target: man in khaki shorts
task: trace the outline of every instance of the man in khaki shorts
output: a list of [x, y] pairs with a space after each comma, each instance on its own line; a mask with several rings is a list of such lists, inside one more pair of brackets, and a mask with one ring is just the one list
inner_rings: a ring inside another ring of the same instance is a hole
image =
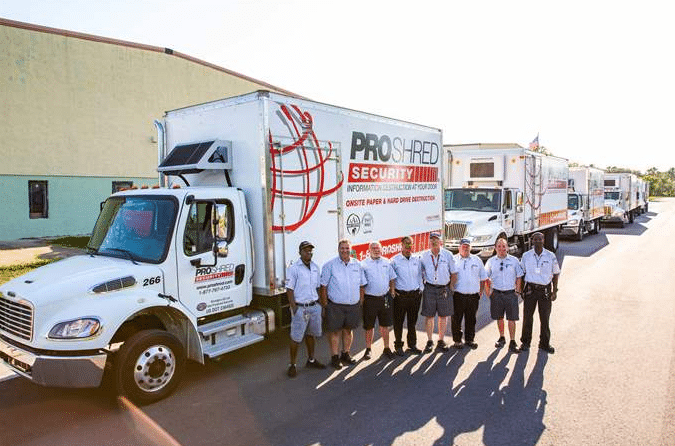
[[323, 370], [326, 366], [314, 358], [315, 338], [322, 336], [321, 323], [321, 316], [322, 308], [319, 303], [318, 290], [320, 283], [319, 266], [311, 261], [314, 247], [309, 241], [302, 241], [299, 246], [300, 258], [291, 264], [287, 271], [286, 289], [292, 317], [290, 335], [291, 339], [290, 348], [290, 362], [287, 373], [289, 377], [295, 377], [297, 373], [296, 362], [298, 347], [304, 337], [308, 352], [308, 360], [305, 366]]

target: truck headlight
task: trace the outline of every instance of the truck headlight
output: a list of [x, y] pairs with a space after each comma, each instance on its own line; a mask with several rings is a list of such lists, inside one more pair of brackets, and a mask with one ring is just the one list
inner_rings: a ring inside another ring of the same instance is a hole
[[472, 244], [473, 243], [483, 243], [491, 241], [492, 235], [481, 235], [479, 236], [473, 236]]
[[568, 221], [568, 225], [573, 226], [578, 226], [579, 224], [579, 220], [577, 219], [572, 219]]
[[617, 217], [622, 218], [624, 213], [622, 210], [614, 210], [612, 214], [614, 216], [612, 217]]
[[96, 335], [100, 329], [101, 325], [99, 320], [95, 318], [82, 318], [80, 319], [58, 323], [50, 331], [48, 337], [55, 339], [72, 339], [87, 338]]

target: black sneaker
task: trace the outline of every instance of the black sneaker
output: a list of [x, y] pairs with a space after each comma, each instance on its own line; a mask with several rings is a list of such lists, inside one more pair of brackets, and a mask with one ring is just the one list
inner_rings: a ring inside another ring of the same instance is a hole
[[396, 357], [390, 348], [385, 348], [383, 352], [383, 355], [387, 357], [388, 359], [392, 360]]
[[473, 349], [477, 349], [478, 345], [478, 344], [472, 341], [468, 342], [465, 342], [465, 345], [469, 348]]
[[459, 350], [463, 349], [463, 346], [461, 342], [456, 342], [453, 344], [453, 348], [454, 348], [458, 350]]
[[290, 364], [288, 368], [287, 373], [288, 377], [293, 378], [294, 378], [297, 376], [297, 372], [296, 365], [294, 364]]
[[555, 352], [555, 350], [553, 346], [549, 345], [545, 346], [539, 346], [539, 349], [544, 351], [550, 354], [554, 354]]
[[509, 344], [509, 351], [513, 353], [519, 353], [520, 351], [515, 341], [516, 340], [511, 340]]
[[363, 356], [363, 360], [370, 360], [371, 358], [371, 348], [366, 348], [365, 352]]
[[449, 348], [443, 340], [439, 340], [436, 346], [436, 350], [438, 351], [445, 352], [449, 351]]
[[[495, 348], [503, 348], [505, 344], [505, 338], [504, 336], [500, 336], [498, 340], [495, 344]], [[513, 342], [515, 341], [510, 341]]]
[[310, 360], [308, 359], [306, 366], [308, 368], [323, 369], [327, 368], [325, 367], [327, 366], [317, 360], [316, 359]]
[[340, 359], [340, 356], [336, 355], [333, 355], [331, 358], [331, 364], [334, 369], [339, 370], [343, 367], [342, 366]]
[[407, 350], [412, 354], [418, 355], [422, 354], [422, 350], [421, 350], [416, 347], [411, 347]]
[[356, 364], [357, 361], [352, 358], [349, 354], [348, 352], [343, 352], [340, 358], [342, 364], [346, 366]]
[[402, 347], [396, 347], [395, 350], [396, 355], [401, 356], [401, 357], [405, 356], [405, 352], [403, 351]]
[[426, 345], [424, 351], [424, 353], [428, 353], [432, 352], [434, 345], [433, 341], [429, 340]]
[[521, 353], [523, 351], [528, 351], [530, 348], [529, 344], [521, 343], [520, 349]]

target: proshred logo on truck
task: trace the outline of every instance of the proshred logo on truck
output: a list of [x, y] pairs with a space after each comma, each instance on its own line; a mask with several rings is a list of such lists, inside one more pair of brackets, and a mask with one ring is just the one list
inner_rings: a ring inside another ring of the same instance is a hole
[[195, 283], [198, 282], [208, 281], [220, 278], [227, 277], [234, 275], [234, 264], [228, 264], [226, 265], [221, 265], [210, 267], [201, 267], [196, 269], [195, 274]]
[[373, 161], [378, 163], [353, 163], [349, 164], [348, 182], [353, 183], [364, 182], [383, 183], [387, 182], [410, 183], [437, 182], [438, 176], [438, 169], [436, 165], [439, 160], [440, 153], [438, 143], [429, 141], [413, 140], [407, 141], [403, 138], [352, 131], [352, 137], [350, 159], [361, 161]]

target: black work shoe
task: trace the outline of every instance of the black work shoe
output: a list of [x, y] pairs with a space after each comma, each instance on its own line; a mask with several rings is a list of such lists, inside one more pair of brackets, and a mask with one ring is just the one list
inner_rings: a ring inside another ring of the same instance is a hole
[[297, 376], [297, 372], [296, 365], [294, 364], [290, 364], [288, 368], [287, 373], [288, 377], [293, 378], [294, 378]]
[[424, 351], [424, 353], [428, 353], [432, 352], [434, 346], [433, 341], [429, 340], [426, 345]]
[[331, 358], [331, 364], [334, 369], [339, 370], [343, 367], [342, 366], [340, 359], [340, 356], [336, 355], [333, 355]]
[[[498, 340], [495, 344], [495, 348], [500, 348], [504, 347], [505, 343], [505, 338], [504, 336], [500, 336]], [[512, 342], [514, 342], [513, 340]]]
[[466, 341], [468, 342], [465, 342], [465, 345], [469, 348], [473, 349], [477, 349], [478, 345], [478, 344], [472, 341], [470, 342]]
[[317, 360], [316, 359], [310, 360], [308, 359], [307, 363], [306, 361], [306, 368], [325, 369], [326, 367], [327, 366]]
[[356, 364], [357, 361], [352, 358], [349, 354], [348, 352], [343, 352], [340, 358], [342, 364], [346, 366]]
[[463, 344], [462, 346], [461, 342], [456, 342], [453, 344], [453, 348], [454, 348], [458, 350], [464, 349], [463, 348]]
[[443, 340], [439, 340], [436, 346], [436, 350], [438, 351], [445, 352], [449, 351], [449, 348]]
[[509, 344], [509, 351], [513, 353], [519, 353], [520, 351], [515, 341], [516, 340], [511, 340]]
[[365, 352], [362, 359], [365, 360], [370, 360], [371, 358], [371, 348], [366, 348]]
[[407, 350], [412, 354], [418, 355], [422, 354], [422, 350], [421, 350], [416, 347], [411, 347]]
[[523, 351], [528, 351], [530, 347], [529, 344], [521, 343], [520, 349], [521, 353]]
[[396, 355], [401, 356], [401, 357], [405, 356], [405, 352], [403, 351], [402, 347], [396, 347], [395, 350]]
[[549, 345], [545, 346], [539, 346], [539, 349], [544, 351], [550, 354], [554, 354], [555, 352], [555, 350], [553, 346]]
[[388, 359], [392, 360], [396, 357], [390, 348], [385, 348], [383, 352], [383, 355], [387, 357]]

